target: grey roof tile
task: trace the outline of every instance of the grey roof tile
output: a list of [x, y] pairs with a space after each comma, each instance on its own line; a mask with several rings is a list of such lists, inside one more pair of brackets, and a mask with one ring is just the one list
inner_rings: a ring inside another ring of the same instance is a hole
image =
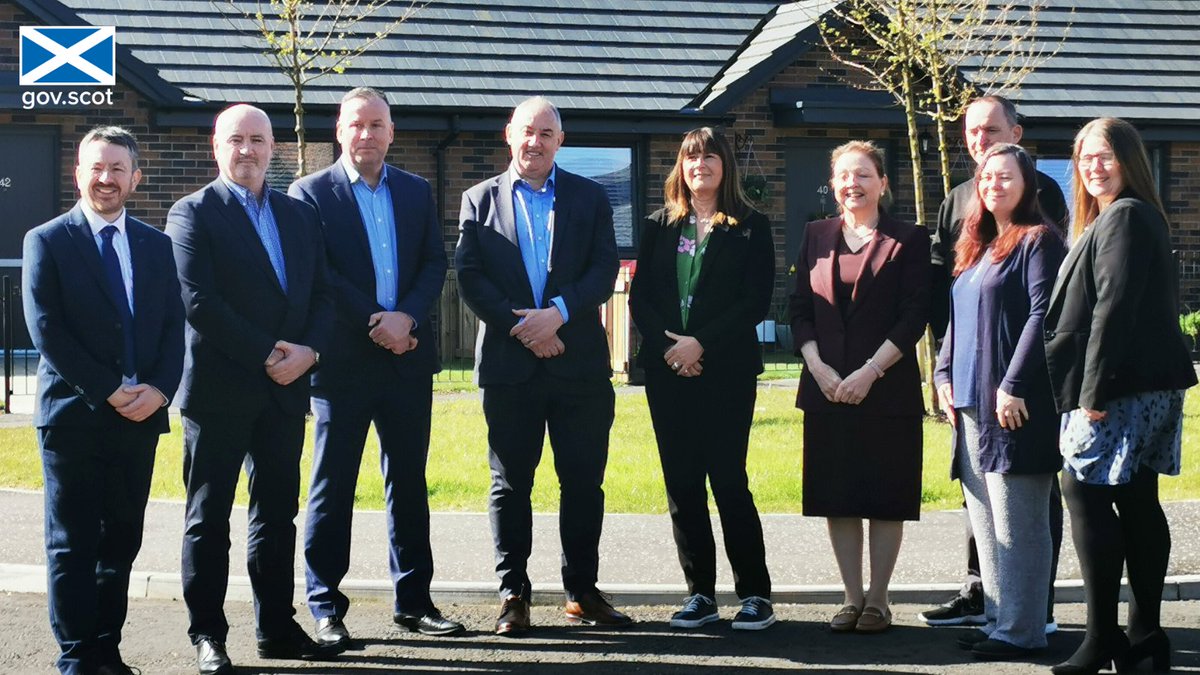
[[[514, 96], [505, 92], [543, 91], [561, 101], [571, 101], [601, 110], [677, 111], [706, 86], [754, 26], [777, 3], [758, 0], [697, 0], [661, 2], [630, 0], [432, 0], [350, 66], [356, 80], [390, 91], [395, 105], [420, 107], [509, 105]], [[285, 77], [270, 70], [262, 53], [265, 46], [245, 17], [226, 12], [230, 5], [201, 0], [61, 0], [87, 22], [118, 25], [118, 42], [131, 50], [133, 55], [189, 94], [215, 103], [264, 96], [264, 102], [290, 100]], [[348, 79], [333, 75], [308, 88], [310, 104], [335, 104]], [[408, 9], [408, 2], [391, 2], [354, 30], [358, 34], [379, 29]], [[238, 0], [237, 7], [253, 11], [259, 5], [251, 0]]]

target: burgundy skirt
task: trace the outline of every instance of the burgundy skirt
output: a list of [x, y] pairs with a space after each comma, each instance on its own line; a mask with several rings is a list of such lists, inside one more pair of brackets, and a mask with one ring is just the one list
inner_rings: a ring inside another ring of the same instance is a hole
[[921, 416], [884, 416], [818, 412], [804, 414], [803, 483], [802, 503], [804, 516], [845, 517], [887, 520], [919, 520], [921, 492], [923, 432]]

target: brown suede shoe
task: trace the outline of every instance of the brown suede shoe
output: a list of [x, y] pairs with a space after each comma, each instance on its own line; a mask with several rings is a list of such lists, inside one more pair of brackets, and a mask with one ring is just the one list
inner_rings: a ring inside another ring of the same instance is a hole
[[505, 598], [502, 604], [501, 611], [496, 623], [496, 634], [514, 636], [530, 630], [530, 601], [516, 594]]
[[623, 627], [632, 624], [633, 620], [628, 616], [613, 608], [606, 596], [598, 591], [594, 591], [583, 594], [577, 601], [568, 600], [565, 605], [565, 612], [568, 622], [573, 624], [596, 625], [611, 627]]

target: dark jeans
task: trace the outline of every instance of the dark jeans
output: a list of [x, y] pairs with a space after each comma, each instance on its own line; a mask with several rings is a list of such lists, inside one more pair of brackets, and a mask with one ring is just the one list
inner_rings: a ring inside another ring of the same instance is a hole
[[104, 429], [39, 428], [38, 433], [44, 473], [45, 525], [48, 601], [51, 628], [62, 652], [57, 664], [62, 673], [92, 673], [102, 665], [120, 663], [119, 644], [127, 610], [130, 569], [142, 543], [144, 513], [148, 497], [159, 433], [137, 428], [136, 423], [120, 421], [115, 427]]
[[562, 577], [567, 596], [573, 600], [594, 590], [598, 575], [598, 549], [604, 513], [603, 479], [607, 460], [609, 434], [614, 416], [614, 391], [608, 379], [573, 380], [556, 377], [540, 369], [530, 380], [516, 385], [489, 385], [483, 388], [483, 408], [488, 426], [489, 458], [492, 480], [489, 501], [489, 513], [495, 546], [501, 598], [518, 594], [528, 599], [531, 588], [526, 567], [532, 544], [532, 512], [530, 498], [536, 468], [540, 461], [545, 434], [548, 430], [560, 489], [559, 529], [562, 548]]
[[[1063, 494], [1058, 481], [1054, 480], [1051, 487], [1049, 509], [1050, 528], [1052, 544], [1052, 553], [1047, 612], [1048, 623], [1054, 614], [1055, 591], [1054, 589], [1062, 541], [1063, 521]], [[963, 504], [966, 542], [968, 554], [967, 569], [967, 577], [960, 594], [964, 597], [976, 600], [982, 605], [982, 586], [978, 553], [970, 519], [965, 512], [965, 500]]]
[[194, 643], [205, 637], [225, 642], [229, 627], [223, 609], [229, 575], [230, 517], [240, 471], [243, 464], [248, 478], [249, 508], [247, 566], [253, 592], [258, 639], [290, 637], [293, 625], [294, 556], [299, 489], [299, 463], [304, 435], [305, 417], [286, 414], [272, 403], [255, 414], [198, 415], [184, 411], [184, 457], [183, 472], [186, 491], [185, 527], [182, 550], [183, 595], [190, 615], [189, 635]]
[[1160, 629], [1160, 613], [1162, 594], [1171, 545], [1169, 527], [1158, 498], [1158, 473], [1146, 470], [1135, 473], [1129, 483], [1115, 486], [1085, 484], [1078, 481], [1066, 471], [1063, 476], [1063, 490], [1070, 512], [1073, 540], [1079, 558], [1087, 606], [1087, 636], [1105, 640], [1119, 629], [1117, 617], [1122, 567], [1126, 567], [1130, 589], [1128, 633], [1132, 641], [1137, 641]]
[[746, 458], [756, 395], [756, 375], [717, 378], [707, 375], [689, 379], [657, 369], [647, 371], [646, 393], [661, 460], [677, 552], [690, 593], [715, 597], [716, 571], [716, 550], [708, 506], [707, 480], [711, 485], [723, 530], [725, 550], [732, 566], [737, 596], [770, 598], [771, 583], [766, 564], [761, 522], [748, 485]]
[[394, 613], [422, 616], [433, 607], [429, 592], [433, 571], [426, 478], [432, 399], [432, 377], [399, 380], [389, 372], [378, 378], [367, 378], [361, 387], [314, 392], [312, 403], [316, 416], [315, 451], [304, 541], [308, 605], [315, 618], [346, 617], [350, 600], [338, 588], [349, 568], [354, 495], [366, 436], [372, 422], [378, 434], [387, 507], [388, 547], [392, 582], [395, 590]]

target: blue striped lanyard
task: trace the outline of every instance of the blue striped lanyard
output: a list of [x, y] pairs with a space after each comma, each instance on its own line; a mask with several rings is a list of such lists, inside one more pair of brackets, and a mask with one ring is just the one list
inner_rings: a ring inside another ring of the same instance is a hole
[[[552, 200], [552, 205], [549, 213], [546, 227], [548, 235], [547, 248], [547, 256], [546, 269], [548, 273], [552, 271], [552, 260], [554, 240], [555, 224], [555, 211], [556, 193]], [[515, 191], [523, 212], [526, 218], [526, 226], [527, 232], [531, 246], [536, 246], [532, 225], [531, 213], [524, 198], [522, 190], [518, 188]]]

